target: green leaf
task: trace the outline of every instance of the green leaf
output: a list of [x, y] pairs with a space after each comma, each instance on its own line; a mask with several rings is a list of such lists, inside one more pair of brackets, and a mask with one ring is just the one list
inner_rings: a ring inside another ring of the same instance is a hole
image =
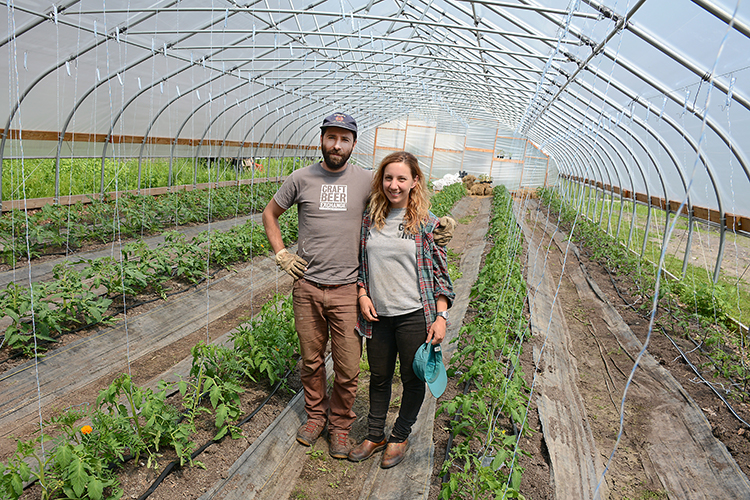
[[23, 482], [19, 474], [12, 474], [11, 485], [15, 493], [20, 496], [23, 492]]
[[87, 486], [89, 497], [93, 500], [100, 500], [102, 497], [104, 487], [101, 481], [96, 478], [92, 478], [90, 482], [89, 482]]
[[29, 465], [25, 462], [22, 462], [19, 466], [19, 473], [21, 478], [24, 482], [29, 481], [31, 474], [31, 469]]
[[210, 400], [213, 408], [216, 408], [220, 397], [221, 395], [221, 390], [219, 386], [217, 385], [213, 385], [210, 390]]
[[520, 487], [522, 472], [517, 466], [513, 471], [511, 477], [511, 488], [518, 491]]
[[70, 445], [62, 445], [57, 448], [56, 452], [55, 461], [59, 466], [63, 468], [68, 467], [73, 457], [72, 449]]
[[214, 438], [214, 441], [217, 441], [224, 437], [229, 429], [229, 426], [224, 426], [219, 430]]
[[492, 465], [492, 470], [496, 471], [504, 464], [508, 456], [507, 450], [500, 450], [496, 455], [493, 460]]
[[84, 463], [77, 457], [74, 457], [68, 468], [68, 477], [75, 493], [80, 497], [83, 493], [89, 478], [88, 474], [86, 472]]
[[222, 403], [216, 409], [216, 427], [222, 427], [227, 416], [227, 409], [226, 405]]
[[487, 406], [484, 400], [479, 400], [476, 402], [477, 406], [478, 412], [482, 414], [486, 414], [487, 412]]
[[205, 382], [204, 389], [209, 389], [215, 385], [215, 383], [214, 379], [210, 378], [206, 378]]

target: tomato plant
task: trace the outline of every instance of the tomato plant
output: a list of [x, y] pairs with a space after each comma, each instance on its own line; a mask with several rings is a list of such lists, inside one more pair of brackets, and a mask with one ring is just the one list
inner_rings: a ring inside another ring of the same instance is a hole
[[3, 245], [1, 255], [6, 263], [15, 265], [18, 259], [29, 257], [34, 258], [57, 249], [75, 250], [86, 242], [111, 242], [119, 238], [127, 238], [156, 233], [172, 226], [205, 222], [257, 212], [263, 209], [280, 185], [277, 181], [221, 188], [174, 192], [156, 196], [140, 196], [128, 193], [114, 200], [105, 194], [104, 200], [89, 196], [88, 204], [78, 203], [72, 206], [47, 205], [36, 211], [11, 210], [0, 217], [0, 241]]
[[441, 475], [450, 474], [450, 479], [443, 484], [440, 498], [471, 498], [499, 497], [522, 498], [519, 489], [522, 470], [518, 467], [517, 436], [507, 433], [506, 428], [518, 427], [520, 435], [530, 432], [523, 418], [528, 397], [519, 362], [520, 352], [528, 327], [522, 313], [526, 290], [519, 260], [521, 242], [512, 213], [510, 195], [504, 187], [495, 187], [493, 201], [493, 213], [488, 234], [493, 244], [471, 292], [472, 305], [478, 312], [472, 322], [462, 328], [454, 341], [459, 345], [451, 359], [450, 375], [460, 374], [459, 381], [472, 385], [474, 389], [442, 403], [438, 410], [454, 417], [451, 432], [457, 438], [451, 451], [451, 459], [443, 464]]
[[295, 327], [292, 301], [290, 296], [283, 300], [279, 297], [275, 297], [265, 304], [256, 318], [242, 325], [231, 335], [235, 349], [253, 377], [262, 377], [266, 379], [272, 384], [281, 379], [285, 371], [294, 367], [298, 350], [298, 344]]
[[[100, 452], [96, 434], [92, 434], [92, 426], [77, 427], [76, 423], [89, 414], [83, 409], [69, 409], [44, 422], [44, 431], [34, 438], [26, 441], [17, 440], [17, 449], [6, 464], [0, 464], [0, 492], [4, 493], [4, 498], [17, 499], [23, 492], [23, 483], [33, 479], [38, 481], [41, 491], [41, 498], [45, 500], [62, 497], [71, 499], [110, 500], [119, 499], [123, 493], [115, 474], [108, 466], [107, 460]], [[51, 431], [57, 431], [58, 437], [51, 438]]]

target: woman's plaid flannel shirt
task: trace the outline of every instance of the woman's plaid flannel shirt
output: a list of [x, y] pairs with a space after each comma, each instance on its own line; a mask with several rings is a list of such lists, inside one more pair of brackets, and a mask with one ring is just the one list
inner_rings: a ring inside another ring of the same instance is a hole
[[[439, 295], [444, 295], [448, 300], [448, 308], [452, 305], [455, 296], [447, 267], [447, 253], [444, 247], [439, 246], [434, 242], [433, 230], [439, 225], [439, 221], [435, 215], [430, 212], [426, 223], [422, 225], [415, 239], [417, 251], [417, 270], [420, 292], [428, 331], [436, 317], [436, 300]], [[361, 232], [358, 286], [364, 287], [369, 296], [369, 284], [366, 251], [367, 236], [370, 230], [372, 223], [368, 213], [364, 214]], [[372, 335], [372, 323], [364, 319], [360, 312], [355, 330], [362, 336], [370, 339]]]

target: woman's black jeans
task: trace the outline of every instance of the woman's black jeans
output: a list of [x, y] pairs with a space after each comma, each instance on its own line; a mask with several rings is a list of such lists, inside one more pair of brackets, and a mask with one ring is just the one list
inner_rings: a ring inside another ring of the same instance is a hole
[[368, 419], [369, 431], [368, 440], [379, 443], [385, 436], [384, 429], [391, 396], [391, 390], [397, 354], [400, 360], [400, 373], [403, 389], [399, 414], [388, 442], [403, 442], [409, 435], [419, 413], [425, 394], [425, 382], [419, 379], [414, 373], [412, 366], [416, 351], [427, 339], [427, 331], [424, 311], [420, 309], [411, 313], [392, 317], [380, 317], [378, 322], [373, 322], [372, 338], [367, 340], [367, 351], [371, 374], [369, 390], [370, 408]]

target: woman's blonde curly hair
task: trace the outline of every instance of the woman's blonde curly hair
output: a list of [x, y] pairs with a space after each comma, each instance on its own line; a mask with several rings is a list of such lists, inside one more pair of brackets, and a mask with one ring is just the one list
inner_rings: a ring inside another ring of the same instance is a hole
[[411, 174], [417, 181], [414, 187], [410, 192], [404, 219], [406, 231], [415, 235], [419, 230], [421, 225], [427, 221], [430, 207], [429, 197], [425, 178], [420, 168], [417, 158], [411, 153], [404, 151], [399, 151], [390, 154], [383, 158], [373, 179], [372, 190], [369, 201], [369, 216], [377, 229], [382, 229], [386, 218], [390, 212], [390, 203], [383, 188], [384, 169], [391, 163], [404, 163], [409, 167]]

